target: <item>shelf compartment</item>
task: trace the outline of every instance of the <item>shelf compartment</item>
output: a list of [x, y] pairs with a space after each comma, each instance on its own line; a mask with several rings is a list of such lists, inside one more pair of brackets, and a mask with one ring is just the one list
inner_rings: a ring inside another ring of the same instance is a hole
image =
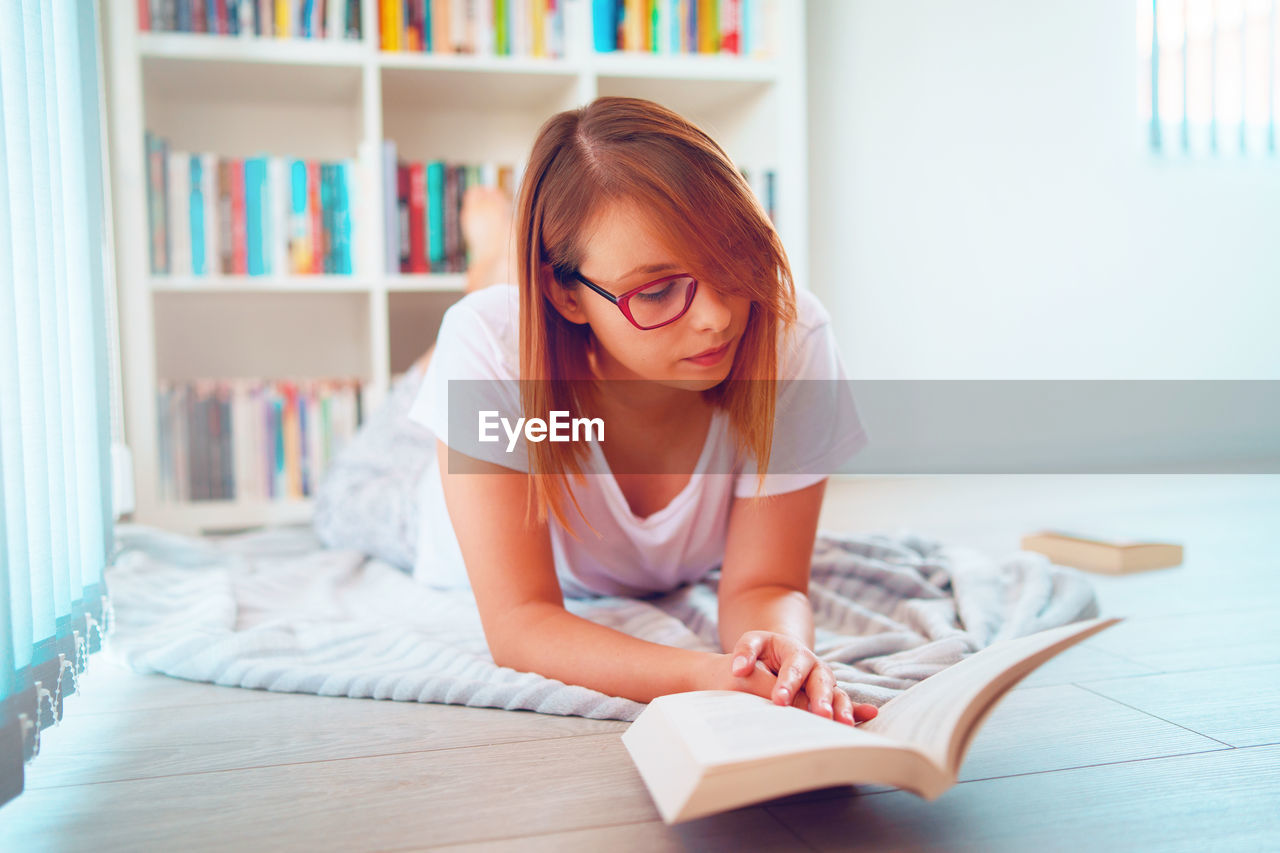
[[195, 291], [189, 292], [161, 291], [153, 293], [157, 379], [186, 380], [205, 378], [327, 378], [348, 377], [371, 381], [370, 294], [337, 292], [313, 293], [302, 299], [293, 293], [232, 290], [224, 292]]
[[460, 110], [477, 113], [499, 110], [517, 110], [546, 115], [574, 104], [579, 86], [579, 68], [561, 61], [522, 59], [485, 59], [465, 57], [436, 57], [392, 54], [391, 61], [383, 60], [381, 73], [384, 103], [407, 109], [432, 110]]
[[388, 294], [389, 363], [392, 376], [404, 373], [435, 341], [445, 311], [464, 296], [463, 292], [434, 292], [393, 292]]

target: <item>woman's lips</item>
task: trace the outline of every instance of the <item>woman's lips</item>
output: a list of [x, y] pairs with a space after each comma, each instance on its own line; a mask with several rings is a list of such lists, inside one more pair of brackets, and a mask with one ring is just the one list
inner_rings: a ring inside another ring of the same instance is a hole
[[732, 343], [732, 339], [720, 348], [709, 353], [683, 359], [702, 366], [712, 366], [716, 364], [724, 357]]

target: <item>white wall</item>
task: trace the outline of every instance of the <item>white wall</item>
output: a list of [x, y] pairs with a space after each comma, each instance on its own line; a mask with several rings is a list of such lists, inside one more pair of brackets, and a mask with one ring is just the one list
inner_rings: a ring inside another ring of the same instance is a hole
[[1131, 0], [809, 0], [808, 9], [812, 288], [831, 309], [849, 375], [862, 379], [1143, 379], [1280, 379], [1280, 160], [1164, 162], [1144, 151], [1137, 122], [1135, 6]]

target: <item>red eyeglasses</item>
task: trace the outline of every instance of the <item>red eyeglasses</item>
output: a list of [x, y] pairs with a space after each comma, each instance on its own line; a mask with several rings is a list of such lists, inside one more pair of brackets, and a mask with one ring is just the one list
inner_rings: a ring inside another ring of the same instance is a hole
[[692, 302], [697, 288], [697, 280], [686, 274], [677, 274], [655, 280], [615, 296], [575, 271], [574, 276], [578, 281], [615, 304], [629, 321], [641, 330], [655, 329], [674, 322], [686, 313]]

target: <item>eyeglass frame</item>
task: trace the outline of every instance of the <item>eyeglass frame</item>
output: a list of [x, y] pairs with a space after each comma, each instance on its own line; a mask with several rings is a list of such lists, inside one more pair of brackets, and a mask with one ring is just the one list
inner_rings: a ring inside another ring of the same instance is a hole
[[[572, 275], [578, 281], [616, 305], [624, 316], [639, 330], [653, 330], [675, 322], [687, 313], [698, 288], [698, 280], [687, 273], [679, 273], [655, 279], [616, 296], [588, 279], [576, 270]], [[683, 278], [688, 278], [693, 283], [687, 288], [686, 303], [674, 317], [659, 324], [651, 326], [644, 326], [638, 323], [632, 315], [630, 309], [630, 297], [656, 284]]]

